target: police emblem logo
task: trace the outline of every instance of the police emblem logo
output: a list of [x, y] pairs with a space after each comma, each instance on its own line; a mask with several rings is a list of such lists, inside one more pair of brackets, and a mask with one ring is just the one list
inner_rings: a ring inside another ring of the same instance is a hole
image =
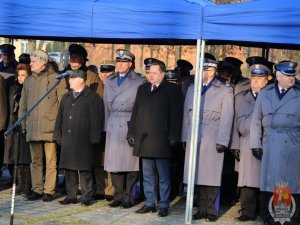
[[259, 65], [257, 63], [255, 66], [255, 69], [259, 69]]
[[291, 194], [291, 190], [288, 186], [287, 182], [281, 182], [279, 183], [278, 183], [276, 188], [274, 188], [273, 195], [270, 200], [269, 203], [269, 211], [275, 222], [278, 222], [283, 225], [286, 222], [290, 222], [291, 217], [294, 215], [296, 208], [296, 204], [294, 199], [292, 195]]
[[118, 55], [121, 59], [124, 55], [124, 51], [123, 50], [119, 50]]

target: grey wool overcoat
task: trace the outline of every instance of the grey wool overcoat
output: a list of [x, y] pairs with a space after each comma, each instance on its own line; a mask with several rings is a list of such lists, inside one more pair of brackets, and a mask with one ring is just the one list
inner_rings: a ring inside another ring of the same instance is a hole
[[[231, 87], [228, 87], [220, 82], [221, 81], [215, 79], [210, 88], [202, 96], [200, 115], [199, 134], [199, 138], [196, 167], [196, 171], [195, 184], [199, 185], [216, 186], [221, 186], [221, 178], [223, 165], [224, 153], [218, 153], [216, 150], [216, 144], [220, 144], [228, 147], [230, 139], [234, 113], [233, 98], [233, 91]], [[184, 175], [184, 182], [187, 183], [188, 179], [189, 160], [192, 122], [193, 102], [194, 85], [189, 87], [184, 106], [184, 114], [183, 125], [182, 140], [187, 142], [186, 149]]]
[[144, 79], [136, 74], [133, 70], [130, 70], [128, 76], [120, 86], [117, 85], [117, 73], [106, 79], [104, 95], [105, 117], [106, 144], [105, 151], [105, 157], [104, 166], [106, 171], [111, 172], [120, 172], [139, 171], [139, 158], [133, 155], [133, 149], [127, 144], [127, 135], [129, 122], [131, 117], [132, 111], [136, 96], [138, 87], [144, 82]]
[[279, 182], [286, 182], [294, 194], [300, 194], [300, 111], [300, 84], [296, 83], [285, 95], [280, 101], [275, 89], [275, 88], [276, 82], [267, 86], [259, 92], [255, 105], [251, 123], [250, 140], [250, 148], [263, 148], [263, 153], [261, 165], [260, 188], [261, 191], [273, 192], [273, 190]]

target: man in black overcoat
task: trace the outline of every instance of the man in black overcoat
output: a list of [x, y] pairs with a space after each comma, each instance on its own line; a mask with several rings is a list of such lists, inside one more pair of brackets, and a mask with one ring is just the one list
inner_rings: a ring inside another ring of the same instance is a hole
[[159, 180], [159, 187], [160, 199], [158, 216], [163, 217], [168, 215], [168, 209], [170, 205], [170, 192], [171, 182], [170, 171], [172, 152], [172, 148], [176, 146], [180, 140], [182, 123], [183, 109], [183, 98], [180, 88], [175, 84], [167, 82], [164, 78], [166, 68], [163, 62], [157, 60], [151, 64], [149, 75], [149, 82], [141, 85], [138, 89], [131, 118], [129, 125], [128, 136], [128, 144], [133, 147], [133, 154], [142, 158], [142, 169], [144, 177], [143, 182], [146, 199], [145, 204], [142, 208], [135, 212], [139, 213], [156, 212], [155, 178], [157, 169]]
[[57, 117], [54, 134], [54, 140], [61, 145], [61, 153], [59, 167], [65, 170], [65, 179], [66, 197], [63, 201], [59, 202], [64, 205], [77, 203], [77, 194], [79, 179], [80, 176], [81, 194], [81, 204], [87, 206], [92, 203], [93, 191], [93, 180], [92, 169], [94, 164], [95, 146], [100, 143], [104, 116], [104, 109], [103, 102], [99, 95], [90, 89], [86, 84], [86, 80], [87, 76], [85, 72], [81, 70], [68, 71], [71, 73], [69, 81], [71, 90], [63, 96]]

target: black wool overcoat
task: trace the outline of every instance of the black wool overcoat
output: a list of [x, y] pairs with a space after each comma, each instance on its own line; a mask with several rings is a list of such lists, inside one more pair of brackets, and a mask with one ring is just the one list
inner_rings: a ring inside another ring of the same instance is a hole
[[169, 145], [169, 140], [181, 141], [181, 133], [183, 113], [183, 99], [181, 90], [177, 85], [164, 81], [163, 81], [155, 91], [151, 92], [151, 84], [149, 83], [142, 84], [138, 89], [130, 122], [129, 124], [128, 137], [134, 137], [135, 143], [133, 153], [136, 156], [154, 158], [172, 158], [172, 150]]
[[55, 140], [61, 143], [61, 151], [59, 167], [63, 169], [78, 170], [91, 170], [94, 164], [95, 150], [95, 145], [100, 143], [104, 116], [104, 109], [103, 102], [100, 96], [86, 86], [82, 92], [75, 98], [72, 90], [65, 94], [62, 99], [56, 121], [54, 135], [54, 140]]

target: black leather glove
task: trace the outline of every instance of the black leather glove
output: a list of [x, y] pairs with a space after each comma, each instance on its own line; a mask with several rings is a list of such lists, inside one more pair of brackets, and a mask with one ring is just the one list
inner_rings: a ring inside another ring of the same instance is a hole
[[175, 148], [178, 147], [178, 142], [174, 140], [170, 139], [172, 140], [169, 140], [169, 145], [171, 148]]
[[259, 160], [261, 160], [263, 154], [263, 150], [260, 148], [252, 148], [251, 151], [252, 149], [252, 153], [256, 159], [257, 158]]
[[226, 146], [218, 144], [216, 144], [216, 150], [218, 153], [222, 153], [228, 148]]
[[234, 157], [237, 161], [240, 161], [240, 150], [236, 149], [230, 149], [230, 151]]
[[133, 137], [129, 137], [127, 138], [128, 144], [129, 146], [133, 148], [135, 143], [135, 141]]

